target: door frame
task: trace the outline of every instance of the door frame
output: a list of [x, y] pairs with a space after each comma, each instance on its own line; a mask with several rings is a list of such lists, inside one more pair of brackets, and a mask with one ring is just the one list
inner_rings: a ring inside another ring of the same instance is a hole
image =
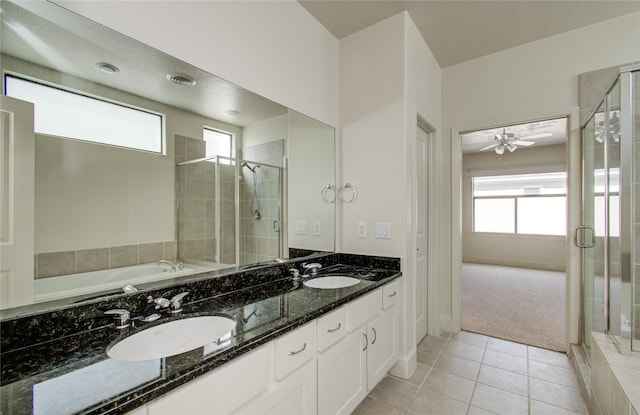
[[[426, 251], [424, 255], [426, 262], [426, 280], [424, 285], [426, 289], [426, 313], [427, 335], [437, 335], [438, 299], [437, 292], [438, 248], [437, 220], [436, 215], [437, 209], [435, 205], [438, 181], [436, 157], [436, 128], [419, 114], [417, 114], [417, 126], [414, 140], [417, 139], [418, 131], [422, 130], [426, 135], [425, 145], [427, 149], [423, 169], [427, 179], [422, 182], [426, 185], [425, 194], [426, 201], [425, 206], [426, 212], [422, 212], [426, 230]], [[417, 210], [418, 179], [414, 180], [412, 201], [416, 201], [412, 204], [412, 223], [417, 223], [417, 217], [422, 213]], [[414, 245], [417, 249], [417, 232], [411, 232]], [[417, 304], [417, 298], [414, 298], [415, 310], [414, 317], [418, 315]], [[414, 249], [412, 261], [417, 265], [417, 259]], [[414, 174], [417, 175], [417, 167], [414, 161]], [[418, 343], [421, 339], [416, 335], [415, 342]], [[416, 288], [414, 296], [419, 294]], [[414, 266], [414, 271], [418, 268]]]
[[[548, 116], [532, 119], [525, 122], [531, 122], [563, 117], [567, 119], [566, 159], [567, 173], [567, 218], [566, 261], [565, 265], [566, 271], [566, 309], [565, 313], [566, 329], [566, 351], [570, 352], [570, 344], [579, 342], [580, 282], [580, 250], [572, 244], [572, 236], [573, 229], [580, 224], [581, 186], [581, 146], [579, 118], [579, 108], [576, 107], [562, 115]], [[451, 258], [451, 308], [449, 316], [442, 319], [442, 329], [446, 331], [457, 332], [461, 331], [462, 307], [462, 157], [462, 149], [460, 133], [453, 127], [450, 131], [451, 149]], [[464, 131], [474, 131], [479, 129], [470, 129]]]

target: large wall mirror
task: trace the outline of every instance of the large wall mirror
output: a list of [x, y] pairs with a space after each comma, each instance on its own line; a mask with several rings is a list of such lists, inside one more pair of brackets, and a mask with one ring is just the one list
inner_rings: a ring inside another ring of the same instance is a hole
[[[157, 261], [184, 262], [188, 271], [246, 266], [289, 257], [292, 247], [304, 252], [335, 250], [335, 205], [326, 191], [335, 183], [335, 129], [228, 82], [46, 1], [2, 1], [1, 64], [3, 72], [3, 175], [3, 227], [18, 232], [33, 227], [33, 234], [22, 247], [12, 244], [12, 238], [4, 238], [0, 304], [3, 309], [36, 302], [43, 307], [110, 289], [98, 279], [102, 271], [149, 269], [141, 272], [175, 278], [181, 270]], [[17, 156], [10, 144], [17, 129], [11, 124], [22, 117], [21, 101], [34, 102], [35, 130], [31, 133], [35, 178], [24, 181], [10, 170]], [[31, 191], [31, 185], [35, 202], [20, 202], [11, 189]], [[14, 219], [13, 212], [33, 210], [33, 221]], [[22, 284], [34, 295], [22, 297], [11, 290]], [[27, 260], [28, 266], [6, 258], [17, 251]], [[59, 113], [44, 114], [48, 105]], [[146, 119], [148, 127], [138, 123], [137, 118]]]

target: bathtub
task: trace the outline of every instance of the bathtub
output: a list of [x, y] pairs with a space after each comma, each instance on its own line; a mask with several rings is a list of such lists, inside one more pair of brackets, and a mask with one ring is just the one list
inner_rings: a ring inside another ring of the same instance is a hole
[[34, 302], [39, 302], [86, 294], [96, 293], [109, 290], [120, 289], [128, 284], [135, 285], [188, 275], [195, 271], [191, 268], [187, 268], [178, 271], [170, 272], [168, 266], [150, 263], [126, 267], [80, 273], [34, 280]]

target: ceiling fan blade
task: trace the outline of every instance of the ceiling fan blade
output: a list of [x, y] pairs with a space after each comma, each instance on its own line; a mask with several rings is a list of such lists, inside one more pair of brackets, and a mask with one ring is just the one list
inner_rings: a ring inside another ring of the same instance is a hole
[[535, 144], [536, 143], [529, 141], [518, 140], [520, 139], [513, 141], [512, 144], [520, 146], [530, 146]]
[[499, 145], [501, 144], [499, 143], [494, 143], [496, 144], [492, 144], [484, 148], [480, 149], [480, 151], [484, 151], [498, 146]]

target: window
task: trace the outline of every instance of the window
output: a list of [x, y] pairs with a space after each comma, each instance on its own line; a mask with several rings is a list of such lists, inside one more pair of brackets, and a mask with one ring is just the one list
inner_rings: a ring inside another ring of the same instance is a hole
[[[205, 155], [207, 157], [219, 155], [225, 157], [232, 158], [233, 142], [233, 134], [226, 132], [205, 127], [203, 130], [203, 137], [206, 146]], [[226, 160], [221, 160], [222, 163], [229, 164]]]
[[543, 173], [476, 177], [472, 177], [473, 193], [473, 232], [482, 232], [545, 235], [566, 235], [566, 172], [561, 172]]
[[5, 79], [5, 95], [34, 103], [35, 129], [36, 133], [61, 137], [164, 154], [164, 119], [163, 115], [113, 102], [37, 82], [6, 74]]

